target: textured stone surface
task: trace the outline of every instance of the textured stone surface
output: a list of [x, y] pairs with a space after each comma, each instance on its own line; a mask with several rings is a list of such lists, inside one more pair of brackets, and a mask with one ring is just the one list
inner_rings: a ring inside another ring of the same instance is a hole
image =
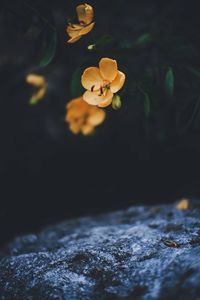
[[190, 206], [189, 210], [183, 211], [177, 210], [174, 205], [155, 207], [132, 207], [126, 210], [98, 216], [71, 220], [45, 229], [37, 234], [32, 234], [16, 238], [8, 247], [8, 253], [0, 256], [0, 282], [1, 300], [28, 300], [32, 299], [53, 300], [63, 299], [70, 300], [131, 299], [141, 299], [145, 300], [156, 299], [200, 299], [200, 210], [197, 205]]

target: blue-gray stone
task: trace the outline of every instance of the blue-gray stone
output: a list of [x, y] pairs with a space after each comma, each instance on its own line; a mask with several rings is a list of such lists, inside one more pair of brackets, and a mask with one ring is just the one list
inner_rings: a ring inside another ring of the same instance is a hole
[[184, 211], [176, 209], [175, 205], [169, 205], [142, 207], [134, 207], [116, 212], [98, 216], [81, 218], [67, 221], [47, 228], [38, 233], [18, 237], [8, 245], [7, 254], [1, 253], [0, 264], [0, 300], [111, 300], [123, 299], [128, 300], [139, 299], [143, 300], [160, 299], [200, 300], [200, 210], [197, 203]]

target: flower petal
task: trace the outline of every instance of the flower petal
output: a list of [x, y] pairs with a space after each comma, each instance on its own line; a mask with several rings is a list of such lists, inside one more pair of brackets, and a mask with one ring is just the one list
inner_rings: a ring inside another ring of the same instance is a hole
[[117, 64], [116, 60], [115, 60], [108, 58], [102, 58], [99, 63], [100, 72], [104, 80], [111, 82], [114, 80], [117, 75]]
[[[80, 132], [84, 135], [88, 135], [92, 133], [94, 131], [94, 127], [100, 124], [104, 121], [105, 117], [105, 111], [101, 109], [96, 106], [89, 105], [88, 103], [84, 101], [82, 97], [79, 97], [74, 99], [67, 103], [66, 107], [67, 111], [65, 118], [65, 122], [69, 123], [69, 127], [72, 132], [76, 134]], [[100, 92], [92, 92], [97, 94]]]
[[88, 104], [93, 105], [98, 105], [101, 100], [101, 97], [97, 96], [99, 95], [99, 91], [97, 92], [86, 91], [83, 95], [83, 100], [87, 102]]
[[82, 117], [83, 113], [81, 109], [79, 111], [77, 106], [77, 108], [72, 107], [74, 108], [68, 110], [66, 115], [65, 120], [68, 122], [77, 122], [78, 119], [79, 121]]
[[93, 18], [94, 15], [92, 6], [91, 6], [87, 4], [81, 4], [77, 6], [76, 9], [77, 14], [79, 22], [86, 24], [88, 24], [92, 22]]
[[98, 106], [99, 107], [103, 107], [101, 108], [109, 106], [112, 102], [112, 98], [110, 98], [106, 100], [101, 102]]
[[94, 131], [94, 127], [93, 126], [89, 124], [84, 124], [86, 125], [82, 126], [81, 130], [84, 136], [85, 135], [89, 135]]
[[81, 78], [81, 81], [84, 88], [90, 91], [96, 91], [100, 89], [100, 88], [103, 84], [103, 80], [100, 73], [99, 69], [95, 67], [88, 67], [84, 72]]
[[104, 121], [106, 114], [104, 110], [98, 108], [93, 106], [90, 111], [90, 116], [88, 118], [88, 123], [94, 126], [96, 126], [100, 124]]
[[68, 109], [74, 107], [78, 107], [82, 105], [83, 102], [85, 104], [83, 100], [82, 101], [82, 97], [78, 97], [76, 98], [75, 98], [70, 101], [66, 104], [66, 108]]
[[[92, 92], [90, 91], [86, 91], [83, 95], [83, 100], [85, 100], [88, 104], [92, 105], [96, 105], [100, 107], [103, 107], [108, 106], [112, 101], [113, 93], [109, 90], [107, 90], [106, 93], [102, 94], [99, 93], [99, 91]], [[104, 104], [105, 102], [105, 106]], [[108, 102], [109, 104], [107, 104]]]
[[87, 103], [84, 101], [83, 101], [82, 97], [77, 97], [79, 98], [76, 98], [67, 103], [66, 108], [67, 112], [65, 117], [65, 121], [71, 123], [76, 123], [81, 119], [87, 111]]
[[45, 85], [45, 80], [44, 76], [33, 74], [28, 74], [26, 77], [26, 82], [33, 85], [33, 86], [37, 87], [41, 87]]
[[67, 42], [68, 43], [73, 43], [79, 40], [79, 39], [83, 36], [79, 35], [78, 36], [70, 38]]
[[81, 35], [85, 35], [90, 32], [93, 28], [95, 24], [95, 22], [94, 22], [89, 25], [82, 27], [82, 29], [81, 29], [79, 34]]
[[45, 96], [46, 92], [46, 86], [44, 86], [40, 88], [32, 97], [33, 98], [36, 100], [40, 100]]
[[69, 127], [71, 131], [75, 134], [78, 134], [80, 132], [81, 128], [81, 126], [80, 125], [75, 123], [71, 123]]
[[70, 38], [67, 42], [69, 43], [73, 43], [80, 39], [82, 35], [80, 33], [83, 27], [82, 25], [76, 24], [69, 24], [66, 29], [66, 31]]
[[118, 71], [118, 73], [115, 79], [111, 82], [110, 87], [111, 91], [114, 93], [118, 92], [123, 86], [125, 81], [125, 74], [122, 72]]
[[32, 97], [31, 96], [30, 102], [31, 104], [35, 104], [38, 100], [40, 100], [44, 97], [46, 93], [47, 87], [44, 76], [33, 74], [28, 74], [26, 77], [26, 82], [30, 84], [36, 88], [36, 90]]
[[79, 35], [79, 33], [83, 26], [82, 26], [78, 24], [69, 24], [66, 29], [67, 34], [71, 37], [75, 37], [75, 36]]

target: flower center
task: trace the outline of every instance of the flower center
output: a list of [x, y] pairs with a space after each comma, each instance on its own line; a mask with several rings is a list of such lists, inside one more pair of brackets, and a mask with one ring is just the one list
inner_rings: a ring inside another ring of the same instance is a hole
[[99, 96], [105, 95], [105, 93], [108, 92], [106, 91], [110, 89], [110, 83], [106, 82], [104, 82], [103, 86], [100, 87], [100, 92]]
[[[100, 90], [99, 96], [100, 96], [104, 95], [107, 91], [108, 90], [110, 89], [110, 83], [108, 81], [104, 81], [103, 85], [100, 87], [99, 92]], [[91, 88], [91, 92], [93, 92], [95, 88], [95, 86], [94, 84]]]

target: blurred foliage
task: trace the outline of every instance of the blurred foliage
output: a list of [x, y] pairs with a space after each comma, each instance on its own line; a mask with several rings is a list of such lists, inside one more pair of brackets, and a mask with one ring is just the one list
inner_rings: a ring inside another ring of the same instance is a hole
[[[31, 59], [34, 67], [45, 67], [51, 62], [55, 55], [57, 43], [57, 33], [54, 24], [53, 14], [51, 9], [42, 3], [29, 1], [18, 1], [14, 2], [8, 1], [2, 6], [1, 13], [3, 24], [3, 31], [0, 33], [5, 35], [5, 50], [8, 50], [7, 56], [12, 51], [9, 47], [12, 40], [17, 49], [15, 50], [23, 52], [26, 49], [27, 58]], [[17, 51], [16, 55], [19, 53]]]
[[81, 76], [83, 71], [82, 68], [78, 68], [73, 72], [71, 80], [71, 94], [73, 98], [75, 98], [81, 96], [83, 93], [83, 88], [81, 84]]
[[148, 118], [150, 114], [151, 108], [150, 99], [147, 93], [145, 93], [144, 96], [144, 112], [146, 117]]
[[[191, 191], [199, 190], [200, 112], [200, 46], [199, 23], [199, 1], [189, 1], [173, 0], [166, 1], [154, 0], [109, 0], [92, 0], [88, 2], [94, 7], [94, 29], [74, 45], [67, 44], [66, 26], [68, 21], [76, 22], [76, 6], [81, 2], [77, 0], [0, 0], [0, 75], [2, 132], [1, 137], [1, 182], [6, 194], [1, 197], [7, 212], [1, 219], [3, 229], [10, 226], [15, 229], [25, 217], [30, 226], [24, 226], [28, 231], [33, 224], [45, 222], [45, 216], [58, 217], [71, 212], [87, 213], [90, 208], [97, 210], [104, 206], [106, 210], [135, 201], [168, 201], [180, 193]], [[121, 108], [117, 110], [110, 108], [106, 109], [106, 119], [89, 138], [75, 136], [68, 131], [65, 121], [66, 105], [72, 98], [82, 95], [83, 90], [80, 81], [81, 73], [89, 66], [97, 66], [101, 57], [109, 57], [117, 60], [119, 68], [126, 74], [126, 83], [118, 95], [121, 100]], [[30, 73], [38, 74], [45, 77], [47, 85], [47, 94], [37, 105], [29, 106], [29, 100], [36, 90], [25, 82], [25, 77]]]
[[[160, 136], [164, 137], [161, 141], [166, 141], [172, 137], [183, 134], [192, 128], [200, 130], [199, 98], [200, 94], [199, 83], [200, 78], [199, 39], [190, 29], [196, 27], [192, 22], [189, 29], [184, 17], [185, 11], [182, 12], [183, 16], [178, 24], [177, 10], [179, 1], [161, 6], [157, 0], [150, 5], [146, 2], [139, 4], [128, 3], [126, 8], [117, 3], [111, 15], [111, 11], [107, 10], [103, 19], [100, 4], [90, 1], [94, 8], [94, 13], [95, 28], [88, 36], [84, 36], [76, 45], [66, 45], [67, 35], [65, 31], [68, 20], [73, 18], [78, 1], [63, 1], [58, 11], [54, 12], [55, 3], [43, 1], [16, 0], [18, 1], [4, 1], [1, 5], [1, 24], [3, 24], [5, 44], [0, 52], [6, 57], [5, 65], [13, 62], [19, 65], [23, 62], [27, 66], [23, 70], [23, 76], [27, 69], [39, 70], [50, 65], [56, 67], [59, 63], [65, 65], [68, 81], [66, 85], [70, 91], [68, 95], [69, 99], [83, 95], [83, 89], [80, 82], [81, 74], [85, 67], [96, 64], [100, 57], [110, 57], [117, 60], [121, 70], [126, 73], [127, 79], [125, 86], [113, 102], [113, 108], [125, 107], [125, 109], [133, 111], [133, 119], [137, 115], [135, 122], [143, 122], [144, 128], [150, 127], [144, 131], [160, 141]], [[121, 13], [121, 28], [116, 32], [115, 20], [120, 7]], [[10, 47], [12, 43], [16, 44], [15, 61]], [[66, 12], [62, 13], [65, 6]], [[135, 12], [131, 7], [136, 7]], [[121, 104], [120, 96], [123, 95]], [[120, 113], [124, 114], [123, 108]], [[21, 51], [23, 45], [25, 49]]]
[[174, 76], [173, 71], [171, 67], [169, 67], [166, 74], [165, 79], [165, 83], [166, 91], [169, 96], [173, 96], [174, 90]]
[[50, 40], [47, 36], [46, 40], [45, 38], [44, 53], [40, 62], [39, 63], [39, 67], [46, 67], [53, 59], [55, 55], [56, 49], [57, 39], [57, 35], [55, 30], [54, 29], [51, 35], [50, 36]]

